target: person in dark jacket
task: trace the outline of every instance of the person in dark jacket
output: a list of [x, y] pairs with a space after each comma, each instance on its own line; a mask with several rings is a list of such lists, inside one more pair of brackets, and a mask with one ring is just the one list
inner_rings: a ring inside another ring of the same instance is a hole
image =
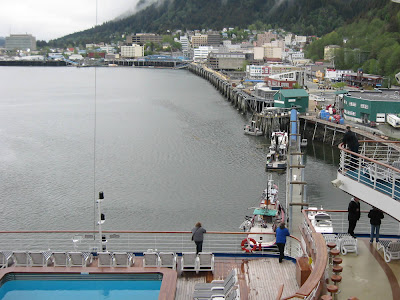
[[279, 263], [282, 263], [282, 261], [284, 257], [284, 250], [286, 242], [286, 236], [288, 236], [290, 235], [289, 230], [285, 227], [285, 223], [283, 222], [281, 222], [279, 226], [276, 230], [276, 243], [278, 247], [279, 251]]
[[360, 207], [359, 198], [355, 197], [353, 197], [348, 206], [348, 219], [349, 223], [348, 232], [352, 237], [356, 238], [355, 233], [354, 235], [354, 230], [356, 226], [357, 221], [360, 219]]
[[[350, 126], [346, 126], [346, 132], [343, 137], [342, 141], [344, 145], [345, 146], [353, 152], [358, 153], [359, 149], [359, 144], [358, 139], [355, 133], [352, 131]], [[353, 154], [351, 154], [350, 167], [350, 169], [356, 169], [357, 163], [357, 158], [358, 157]]]
[[195, 226], [192, 230], [192, 240], [195, 242], [196, 246], [196, 254], [199, 254], [197, 253], [202, 252], [202, 248], [204, 237], [204, 233], [206, 233], [206, 230], [203, 228], [201, 223], [199, 222], [197, 222]]
[[384, 217], [383, 212], [375, 207], [374, 207], [369, 211], [368, 216], [370, 219], [371, 228], [370, 239], [370, 244], [374, 243], [373, 242], [374, 236], [375, 234], [376, 242], [377, 244], [379, 241], [379, 233], [381, 222], [381, 221]]

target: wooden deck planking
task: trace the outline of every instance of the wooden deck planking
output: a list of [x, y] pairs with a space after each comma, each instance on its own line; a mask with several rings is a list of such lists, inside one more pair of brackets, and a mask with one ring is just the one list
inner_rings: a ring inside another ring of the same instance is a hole
[[296, 267], [292, 261], [285, 260], [280, 265], [277, 258], [225, 258], [215, 257], [215, 268], [214, 275], [210, 272], [200, 272], [198, 275], [194, 272], [184, 272], [178, 275], [176, 295], [175, 300], [185, 300], [190, 299], [194, 291], [195, 284], [199, 282], [209, 282], [215, 279], [224, 279], [233, 268], [237, 268], [241, 300], [264, 300], [275, 299], [278, 292], [279, 287], [283, 282], [284, 286], [283, 296], [289, 296], [294, 294], [298, 288], [297, 282], [295, 277]]

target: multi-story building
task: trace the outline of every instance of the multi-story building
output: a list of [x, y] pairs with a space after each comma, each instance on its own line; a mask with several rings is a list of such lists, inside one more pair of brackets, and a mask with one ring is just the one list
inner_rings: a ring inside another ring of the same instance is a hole
[[328, 45], [324, 47], [324, 60], [327, 61], [331, 61], [334, 57], [334, 52], [336, 49], [340, 49], [340, 46], [336, 45]]
[[132, 44], [132, 46], [121, 46], [121, 57], [128, 58], [143, 57], [144, 55], [144, 47], [136, 44]]
[[277, 34], [270, 32], [266, 32], [262, 34], [257, 34], [257, 39], [256, 46], [260, 47], [267, 43], [270, 43], [272, 39], [276, 40], [277, 38]]
[[221, 45], [222, 41], [222, 38], [220, 34], [218, 33], [211, 33], [207, 34], [207, 45], [212, 46], [217, 46]]
[[189, 40], [187, 36], [180, 36], [179, 42], [181, 43], [182, 47], [182, 51], [187, 53], [189, 51], [190, 45]]
[[208, 66], [209, 67], [216, 70], [236, 70], [242, 68], [244, 63], [246, 59], [246, 57], [244, 53], [234, 53], [230, 52], [224, 53], [218, 53], [210, 52], [208, 56], [207, 62]]
[[18, 50], [36, 50], [36, 38], [30, 34], [12, 34], [8, 37], [6, 37], [5, 42], [5, 47], [7, 51]]
[[201, 34], [197, 34], [191, 37], [191, 43], [193, 48], [197, 48], [201, 46], [207, 46], [208, 44], [208, 36], [206, 35]]
[[162, 36], [152, 33], [137, 33], [139, 34], [132, 35], [128, 35], [126, 38], [126, 44], [135, 44], [143, 46], [144, 45], [147, 43], [154, 42], [152, 43], [161, 44], [162, 42]]
[[194, 49], [194, 55], [193, 57], [194, 61], [199, 61], [206, 60], [208, 56], [209, 53], [214, 50], [213, 47], [209, 46], [201, 46], [199, 47]]

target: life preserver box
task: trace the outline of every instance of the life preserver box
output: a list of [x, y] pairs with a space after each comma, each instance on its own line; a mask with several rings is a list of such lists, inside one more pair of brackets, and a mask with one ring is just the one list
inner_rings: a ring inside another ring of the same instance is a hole
[[241, 245], [241, 249], [246, 252], [251, 252], [257, 248], [257, 242], [252, 238], [246, 238], [242, 240]]

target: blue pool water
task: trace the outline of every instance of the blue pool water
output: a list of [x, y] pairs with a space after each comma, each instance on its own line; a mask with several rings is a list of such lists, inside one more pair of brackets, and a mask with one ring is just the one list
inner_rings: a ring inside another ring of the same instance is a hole
[[48, 300], [52, 299], [63, 300], [88, 300], [115, 300], [136, 299], [157, 300], [160, 292], [161, 284], [161, 280], [151, 280], [147, 281], [137, 280], [82, 280], [14, 280], [4, 283], [0, 289], [0, 299], [5, 300]]

